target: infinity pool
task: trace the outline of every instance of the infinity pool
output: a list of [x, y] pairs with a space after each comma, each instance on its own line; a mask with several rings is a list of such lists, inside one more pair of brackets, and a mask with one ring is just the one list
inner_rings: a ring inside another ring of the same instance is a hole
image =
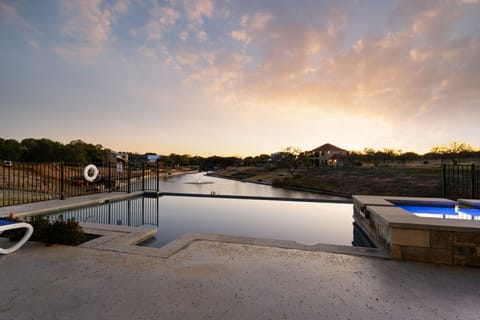
[[280, 240], [290, 240], [309, 245], [320, 243], [351, 246], [371, 246], [361, 233], [353, 224], [353, 207], [351, 203], [342, 203], [241, 199], [230, 199], [215, 197], [160, 196], [152, 198], [144, 197], [102, 204], [98, 206], [78, 209], [62, 213], [64, 219], [73, 217], [78, 221], [134, 226], [147, 225], [154, 225], [158, 227], [158, 231], [154, 238], [143, 244], [152, 247], [161, 247], [186, 233], [194, 232], [219, 234], [231, 236], [241, 236]]

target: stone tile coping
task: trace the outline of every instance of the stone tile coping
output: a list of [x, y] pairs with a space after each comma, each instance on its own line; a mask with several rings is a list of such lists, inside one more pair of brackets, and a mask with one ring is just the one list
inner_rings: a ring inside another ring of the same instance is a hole
[[[420, 217], [410, 213], [403, 209], [395, 206], [390, 201], [397, 203], [425, 205], [439, 205], [452, 206], [458, 203], [452, 200], [439, 198], [421, 198], [399, 197], [369, 196], [353, 196], [354, 204], [363, 211], [367, 211], [372, 215], [382, 220], [392, 227], [398, 228], [419, 229], [431, 229], [447, 231], [468, 232], [466, 231], [480, 232], [480, 220], [444, 219], [424, 217]], [[479, 200], [472, 200], [477, 203]]]
[[458, 199], [458, 201], [461, 205], [462, 204], [477, 208], [480, 208], [480, 200], [478, 199]]
[[356, 195], [352, 196], [354, 203], [361, 207], [372, 206], [388, 206], [392, 207], [396, 204], [416, 204], [420, 205], [425, 204], [434, 205], [453, 206], [458, 203], [453, 200], [441, 198], [432, 198], [410, 197], [384, 196]]
[[351, 247], [339, 245], [323, 244], [307, 245], [292, 241], [265, 239], [249, 237], [236, 237], [217, 234], [197, 233], [189, 233], [185, 234], [173, 241], [160, 248], [137, 246], [137, 244], [155, 235], [157, 228], [153, 226], [132, 227], [90, 223], [80, 223], [85, 232], [91, 234], [100, 235], [100, 237], [87, 242], [80, 246], [86, 248], [133, 254], [166, 258], [186, 248], [196, 241], [206, 241], [260, 246], [302, 250], [307, 251], [316, 251], [385, 258], [389, 258], [389, 253], [383, 249], [356, 247]]

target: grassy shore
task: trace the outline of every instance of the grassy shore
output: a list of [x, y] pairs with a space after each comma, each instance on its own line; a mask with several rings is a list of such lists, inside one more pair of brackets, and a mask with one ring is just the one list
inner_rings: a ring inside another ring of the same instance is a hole
[[266, 167], [233, 167], [218, 171], [214, 174], [223, 177], [236, 179], [244, 181], [264, 183], [276, 186], [302, 188], [324, 192], [346, 195], [360, 194], [381, 195], [414, 196], [437, 197], [442, 196], [442, 174], [441, 167], [421, 167], [394, 166], [390, 167], [323, 167], [306, 170], [300, 170], [292, 174], [285, 169]]

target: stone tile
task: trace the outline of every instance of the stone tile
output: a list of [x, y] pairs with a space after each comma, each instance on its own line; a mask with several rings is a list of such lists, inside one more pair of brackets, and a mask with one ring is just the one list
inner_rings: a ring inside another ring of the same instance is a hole
[[476, 256], [472, 256], [468, 257], [464, 256], [460, 256], [454, 255], [454, 264], [456, 265], [463, 266], [480, 267], [480, 257]]
[[391, 258], [397, 260], [402, 260], [402, 255], [401, 246], [392, 246], [391, 249]]
[[435, 248], [452, 248], [453, 244], [453, 232], [443, 231], [430, 231], [430, 247]]
[[402, 260], [409, 261], [413, 261], [433, 263], [448, 264], [453, 264], [453, 255], [451, 249], [431, 248], [413, 247], [405, 246], [401, 247]]
[[454, 255], [458, 256], [473, 257], [477, 255], [477, 252], [476, 247], [468, 246], [459, 246], [455, 245], [454, 248]]
[[455, 232], [454, 238], [455, 244], [465, 244], [480, 245], [480, 233], [472, 232]]
[[392, 228], [391, 239], [392, 245], [408, 246], [421, 247], [430, 247], [430, 232], [423, 230], [414, 230], [406, 229]]

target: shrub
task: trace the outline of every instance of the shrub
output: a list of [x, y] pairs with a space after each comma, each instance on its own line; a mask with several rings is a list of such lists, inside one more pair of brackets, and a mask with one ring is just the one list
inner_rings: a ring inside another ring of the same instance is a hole
[[78, 223], [73, 219], [69, 219], [67, 220], [58, 220], [51, 224], [48, 231], [46, 241], [47, 245], [57, 243], [57, 244], [72, 245], [77, 245], [85, 241], [85, 235], [82, 229]]
[[43, 216], [34, 216], [36, 217], [31, 217], [28, 221], [28, 223], [30, 223], [34, 229], [34, 231], [30, 240], [42, 242], [46, 242], [48, 235], [51, 223], [50, 223], [49, 219]]
[[[41, 216], [36, 216], [25, 220], [32, 225], [34, 229], [34, 231], [30, 239], [34, 241], [43, 242], [49, 245], [53, 244], [72, 245], [77, 245], [87, 240], [87, 237], [78, 222], [73, 219], [64, 220], [60, 219], [52, 223], [48, 218]], [[1, 236], [7, 237], [11, 241], [19, 241], [25, 233], [25, 229], [6, 230]], [[1, 218], [6, 220], [19, 222], [20, 220], [15, 217], [10, 217], [6, 218]]]

